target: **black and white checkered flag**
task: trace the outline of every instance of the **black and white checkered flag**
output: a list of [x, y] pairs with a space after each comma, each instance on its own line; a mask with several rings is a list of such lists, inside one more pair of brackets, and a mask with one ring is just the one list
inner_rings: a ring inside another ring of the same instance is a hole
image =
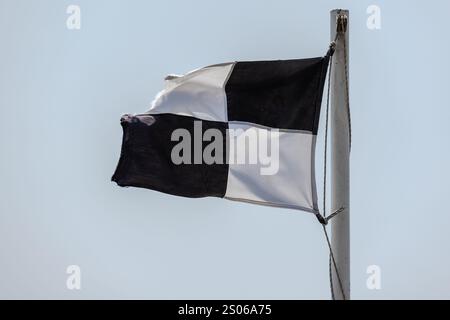
[[314, 167], [314, 154], [323, 90], [328, 64], [328, 56], [308, 59], [227, 63], [210, 66], [193, 71], [183, 76], [167, 76], [165, 89], [158, 94], [148, 112], [138, 115], [124, 115], [121, 120], [124, 135], [120, 159], [112, 180], [121, 186], [131, 186], [151, 189], [175, 195], [195, 198], [211, 196], [260, 204], [318, 212]]

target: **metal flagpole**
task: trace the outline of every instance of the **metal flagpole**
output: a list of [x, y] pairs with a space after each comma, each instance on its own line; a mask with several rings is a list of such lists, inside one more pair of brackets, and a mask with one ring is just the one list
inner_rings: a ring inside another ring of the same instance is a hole
[[334, 297], [338, 300], [350, 299], [350, 221], [349, 198], [349, 177], [350, 133], [350, 120], [348, 94], [348, 52], [349, 10], [335, 9], [330, 12], [331, 20], [331, 40], [336, 42], [331, 75], [331, 110], [330, 114], [331, 136], [331, 172], [331, 212], [343, 208], [341, 212], [332, 219], [332, 247], [339, 275], [336, 274], [336, 270], [332, 266], [332, 280]]

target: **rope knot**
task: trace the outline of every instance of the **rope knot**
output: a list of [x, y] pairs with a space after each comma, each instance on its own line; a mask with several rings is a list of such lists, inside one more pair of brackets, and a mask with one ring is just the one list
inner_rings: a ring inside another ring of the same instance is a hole
[[316, 216], [318, 220], [322, 225], [326, 226], [328, 224], [328, 220], [319, 213], [317, 213]]
[[334, 41], [333, 40], [330, 44], [329, 49], [327, 53], [327, 56], [331, 57], [334, 54], [336, 46], [336, 42]]

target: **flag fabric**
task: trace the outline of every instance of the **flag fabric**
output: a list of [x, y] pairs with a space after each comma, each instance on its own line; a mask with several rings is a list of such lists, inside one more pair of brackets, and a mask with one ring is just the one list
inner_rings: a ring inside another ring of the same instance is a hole
[[158, 94], [148, 112], [136, 115], [124, 115], [121, 119], [123, 138], [120, 159], [112, 179], [120, 186], [142, 187], [174, 195], [195, 198], [210, 196], [259, 204], [318, 212], [314, 166], [315, 147], [324, 85], [329, 60], [328, 56], [304, 59], [224, 63], [195, 70], [183, 76], [170, 76], [166, 78], [165, 89]]

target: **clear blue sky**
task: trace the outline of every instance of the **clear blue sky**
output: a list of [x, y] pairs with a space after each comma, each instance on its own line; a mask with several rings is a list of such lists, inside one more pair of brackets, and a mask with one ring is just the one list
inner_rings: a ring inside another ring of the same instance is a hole
[[[122, 132], [118, 121], [122, 113], [145, 112], [167, 73], [182, 73], [201, 66], [228, 61], [311, 57], [325, 54], [329, 41], [329, 11], [334, 8], [347, 8], [351, 10], [350, 68], [353, 145], [351, 159], [352, 292], [354, 298], [450, 298], [450, 215], [448, 204], [450, 173], [450, 133], [448, 13], [450, 9], [449, 1], [246, 1], [238, 0], [219, 1], [19, 0], [0, 0], [0, 106], [3, 118], [0, 128], [0, 298], [310, 298], [329, 299], [328, 253], [320, 226], [310, 213], [255, 206], [211, 198], [199, 200], [178, 198], [147, 190], [119, 188], [109, 181], [118, 160]], [[82, 291], [66, 290], [66, 266], [79, 265], [82, 271]], [[66, 8], [70, 3], [81, 6], [81, 31], [69, 31], [66, 27]], [[372, 291], [366, 288], [366, 267], [373, 264], [380, 265], [382, 290]], [[381, 7], [381, 30], [368, 30], [366, 9], [371, 3]], [[322, 165], [323, 122], [319, 136], [317, 167]], [[320, 192], [322, 174], [317, 175]]]

